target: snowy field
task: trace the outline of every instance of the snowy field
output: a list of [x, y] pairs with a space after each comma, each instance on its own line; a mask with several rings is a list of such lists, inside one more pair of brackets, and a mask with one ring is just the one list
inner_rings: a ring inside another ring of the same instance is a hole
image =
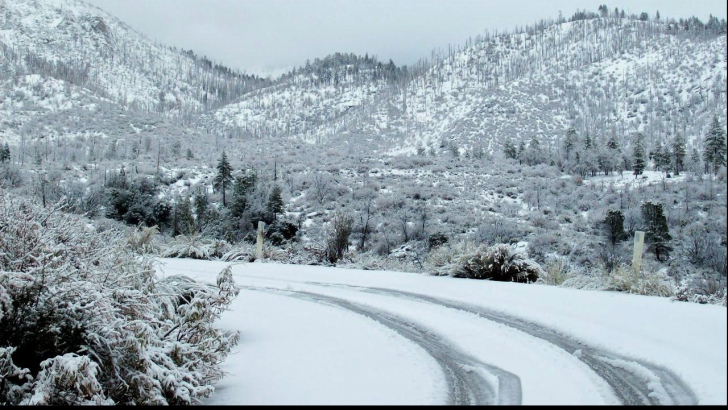
[[[221, 328], [241, 331], [241, 342], [222, 366], [230, 375], [217, 383], [217, 391], [205, 404], [695, 404], [727, 404], [727, 316], [725, 307], [675, 302], [662, 298], [542, 286], [467, 280], [405, 273], [347, 270], [322, 267], [252, 263], [233, 267], [235, 282], [243, 289], [221, 320]], [[226, 263], [162, 258], [159, 268], [161, 275], [183, 274], [202, 281], [213, 282]]]

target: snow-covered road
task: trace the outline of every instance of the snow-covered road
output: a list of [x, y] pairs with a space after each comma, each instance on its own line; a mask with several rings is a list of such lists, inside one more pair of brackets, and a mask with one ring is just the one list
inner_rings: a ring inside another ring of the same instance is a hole
[[[208, 404], [692, 404], [726, 404], [727, 336], [726, 308], [673, 302], [668, 299], [532, 285], [486, 282], [394, 272], [355, 271], [330, 268], [256, 263], [234, 266], [233, 275], [243, 291], [219, 323], [222, 328], [242, 331], [241, 343], [223, 366], [230, 375], [219, 382]], [[163, 275], [182, 274], [211, 283], [226, 263], [164, 259], [160, 268]]]

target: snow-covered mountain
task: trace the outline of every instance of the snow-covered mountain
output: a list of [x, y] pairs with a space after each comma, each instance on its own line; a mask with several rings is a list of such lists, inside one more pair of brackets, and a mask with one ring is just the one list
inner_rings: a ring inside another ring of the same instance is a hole
[[488, 154], [501, 150], [508, 139], [516, 144], [536, 140], [553, 156], [566, 129], [574, 126], [581, 136], [587, 133], [603, 140], [614, 136], [625, 146], [634, 131], [645, 133], [648, 149], [669, 134], [680, 132], [692, 140], [704, 134], [713, 115], [726, 116], [726, 45], [725, 22], [686, 20], [653, 21], [607, 13], [601, 15], [578, 13], [571, 19], [539, 23], [512, 33], [479, 36], [464, 45], [410, 67], [397, 67], [393, 62], [383, 63], [372, 57], [338, 53], [309, 62], [273, 81], [247, 76], [186, 51], [155, 44], [113, 16], [79, 0], [0, 0], [0, 77], [2, 136], [11, 141], [26, 133], [31, 118], [61, 111], [97, 110], [114, 105], [135, 112], [156, 113], [194, 123], [208, 131], [229, 136], [296, 137], [315, 143], [349, 141], [392, 154], [416, 152], [423, 149], [436, 153], [482, 149]]
[[[435, 152], [447, 151], [451, 144], [463, 151], [479, 146], [487, 152], [501, 150], [506, 139], [529, 142], [534, 137], [552, 152], [558, 150], [556, 143], [572, 125], [582, 134], [586, 133], [605, 139], [615, 134], [623, 145], [634, 131], [646, 134], [648, 148], [670, 133], [681, 132], [693, 140], [705, 133], [713, 114], [726, 115], [726, 32], [713, 19], [708, 26], [688, 21], [658, 22], [607, 15], [599, 17], [544, 23], [510, 34], [480, 37], [459, 49], [409, 70], [392, 67], [389, 81], [345, 75], [325, 78], [306, 70], [293, 73], [274, 86], [256, 91], [206, 117], [217, 124], [210, 128], [263, 136], [296, 136], [310, 141], [347, 140], [381, 141], [389, 153], [415, 153], [418, 147], [431, 147]], [[342, 62], [342, 70], [353, 67]], [[328, 60], [341, 61], [335, 55]]]
[[402, 69], [395, 66], [393, 62], [386, 64], [368, 56], [337, 53], [322, 59], [317, 59], [280, 77], [273, 86], [262, 88], [247, 94], [238, 102], [224, 107], [203, 117], [203, 123], [212, 130], [244, 135], [269, 137], [288, 136], [299, 136], [310, 139], [315, 142], [327, 126], [366, 106], [374, 105], [380, 100], [382, 94], [388, 94], [397, 88], [398, 80], [402, 75]]
[[170, 48], [154, 43], [116, 18], [97, 8], [79, 0], [0, 0], [0, 90], [3, 102], [3, 120], [8, 127], [3, 133], [17, 133], [19, 126], [31, 117], [44, 113], [77, 108], [94, 109], [103, 101], [137, 111], [161, 113], [171, 117], [188, 119], [210, 108], [222, 105], [267, 82], [256, 77], [245, 75], [187, 51]]

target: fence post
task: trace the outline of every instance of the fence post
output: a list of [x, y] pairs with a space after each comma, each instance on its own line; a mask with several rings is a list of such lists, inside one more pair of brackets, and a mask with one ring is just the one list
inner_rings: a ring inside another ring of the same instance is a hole
[[258, 224], [257, 237], [256, 260], [262, 260], [263, 256], [263, 235], [265, 228], [265, 222], [261, 221], [260, 220]]
[[633, 265], [634, 272], [637, 273], [641, 271], [642, 258], [644, 243], [645, 232], [641, 231], [636, 231], [635, 234], [634, 244]]

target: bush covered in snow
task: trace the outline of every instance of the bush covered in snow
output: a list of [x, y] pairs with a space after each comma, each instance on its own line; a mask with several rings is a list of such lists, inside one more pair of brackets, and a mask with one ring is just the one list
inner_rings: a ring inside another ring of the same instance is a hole
[[239, 334], [226, 334], [212, 325], [238, 293], [229, 268], [220, 273], [216, 286], [199, 284], [185, 277], [157, 278], [150, 261], [132, 250], [123, 234], [114, 230], [98, 232], [78, 218], [62, 213], [62, 203], [42, 210], [23, 200], [0, 192], [0, 404], [138, 404], [142, 405], [177, 404], [194, 404], [213, 392], [211, 383], [223, 376], [219, 364], [237, 342]]
[[430, 273], [440, 276], [446, 276], [451, 274], [461, 257], [471, 249], [477, 247], [473, 243], [465, 241], [463, 242], [447, 243], [442, 246], [432, 249], [429, 253], [426, 260], [426, 265]]
[[155, 236], [159, 235], [158, 227], [154, 226], [152, 227], [144, 227], [132, 228], [129, 232], [127, 239], [127, 243], [132, 250], [144, 254], [158, 254], [159, 248], [155, 240]]
[[464, 277], [474, 279], [487, 279], [501, 281], [527, 283], [536, 281], [543, 273], [542, 267], [533, 261], [525, 258], [523, 254], [514, 252], [510, 246], [502, 244], [489, 247], [479, 246], [473, 253], [462, 256], [451, 274], [456, 277]]
[[563, 259], [553, 259], [555, 260], [550, 260], [546, 263], [544, 271], [540, 276], [538, 282], [548, 285], [560, 286], [568, 279], [573, 276], [573, 273], [569, 271], [568, 263]]
[[613, 290], [635, 294], [654, 296], [661, 296], [665, 297], [672, 296], [674, 292], [672, 287], [667, 277], [660, 273], [643, 270], [642, 272], [635, 272], [630, 265], [620, 265], [615, 269], [605, 274], [607, 278], [607, 290]]
[[230, 245], [226, 241], [217, 239], [210, 239], [206, 238], [201, 234], [195, 234], [191, 235], [178, 235], [170, 242], [162, 253], [162, 256], [176, 258], [187, 258], [207, 260], [214, 258], [221, 258], [227, 254], [231, 249]]
[[674, 296], [674, 300], [704, 304], [716, 304], [726, 306], [726, 299], [728, 292], [726, 287], [727, 283], [726, 278], [722, 275], [713, 273], [708, 270], [692, 274], [678, 285]]

